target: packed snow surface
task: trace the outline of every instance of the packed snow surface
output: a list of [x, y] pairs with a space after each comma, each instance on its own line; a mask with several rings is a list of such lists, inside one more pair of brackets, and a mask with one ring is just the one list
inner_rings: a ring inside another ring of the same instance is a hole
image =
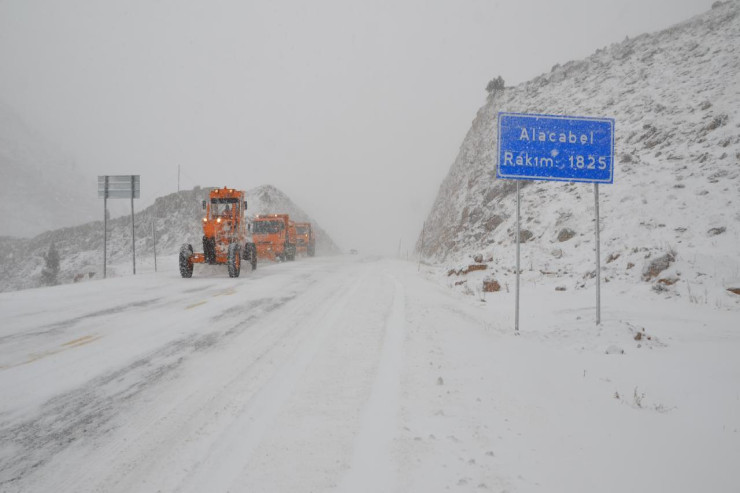
[[161, 262], [158, 274], [144, 268], [139, 275], [0, 294], [0, 437], [0, 492], [76, 491], [293, 492], [327, 491], [368, 492], [493, 491], [602, 492], [613, 491], [732, 492], [740, 483], [740, 320], [737, 310], [671, 298], [618, 281], [603, 285], [602, 325], [595, 326], [593, 291], [557, 291], [533, 281], [523, 284], [520, 336], [513, 331], [513, 290], [469, 296], [447, 288], [447, 271], [397, 260], [349, 255], [265, 265], [232, 280], [223, 267], [196, 266], [193, 279], [180, 279], [173, 256]]

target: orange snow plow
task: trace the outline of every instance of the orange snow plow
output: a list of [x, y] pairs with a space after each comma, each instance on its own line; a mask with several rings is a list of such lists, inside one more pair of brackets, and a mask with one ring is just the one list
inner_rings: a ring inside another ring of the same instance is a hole
[[315, 256], [315, 237], [310, 222], [295, 222], [296, 230], [296, 234], [297, 242], [296, 247], [298, 253], [302, 253], [311, 257]]
[[290, 219], [288, 214], [267, 214], [255, 216], [252, 225], [252, 229], [257, 258], [268, 259], [274, 261], [279, 260], [283, 261], [288, 260], [295, 260], [296, 248], [296, 235], [294, 223]]
[[204, 200], [202, 205], [205, 215], [202, 220], [203, 234], [203, 253], [194, 253], [191, 244], [184, 244], [181, 248], [179, 258], [180, 273], [183, 278], [191, 278], [193, 271], [193, 265], [197, 263], [214, 264], [226, 264], [230, 277], [239, 277], [242, 259], [250, 261], [252, 270], [256, 269], [257, 256], [254, 243], [250, 239], [245, 214], [247, 207], [244, 191], [235, 190], [224, 187], [223, 189], [212, 189], [209, 196], [209, 200]]

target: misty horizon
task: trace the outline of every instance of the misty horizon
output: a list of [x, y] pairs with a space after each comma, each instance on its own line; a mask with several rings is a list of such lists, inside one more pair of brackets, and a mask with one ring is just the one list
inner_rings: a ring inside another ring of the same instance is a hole
[[[134, 203], [137, 211], [149, 206], [156, 197], [171, 193], [179, 189], [224, 185], [247, 190], [267, 183], [276, 186], [322, 224], [342, 248], [384, 253], [411, 250], [439, 188], [477, 111], [485, 102], [487, 81], [500, 75], [509, 87], [530, 79], [558, 64], [588, 56], [597, 49], [646, 32], [662, 29], [709, 9], [712, 2], [655, 0], [647, 2], [532, 1], [515, 5], [482, 0], [461, 4], [415, 2], [395, 3], [331, 2], [246, 5], [236, 2], [213, 4], [171, 2], [106, 5], [82, 1], [70, 3], [5, 1], [0, 4], [0, 97], [30, 126], [75, 163], [82, 176], [90, 179], [92, 198], [97, 174], [141, 174], [142, 198]], [[110, 204], [114, 215], [127, 214], [127, 203]]]

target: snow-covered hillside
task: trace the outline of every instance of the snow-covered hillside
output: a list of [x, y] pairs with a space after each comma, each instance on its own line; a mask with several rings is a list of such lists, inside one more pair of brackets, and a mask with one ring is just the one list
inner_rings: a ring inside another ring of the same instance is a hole
[[[30, 239], [0, 237], [0, 292], [41, 286], [41, 272], [45, 264], [44, 256], [53, 242], [60, 254], [61, 268], [59, 279], [61, 283], [73, 282], [76, 276], [79, 280], [102, 278], [103, 222], [97, 221], [78, 226], [48, 231]], [[162, 256], [175, 254], [183, 243], [190, 243], [199, 248], [202, 236], [201, 224], [202, 202], [207, 196], [210, 189], [197, 187], [192, 190], [178, 192], [156, 199], [155, 204], [135, 213], [137, 264], [144, 262], [151, 263], [154, 255], [154, 242], [153, 229], [155, 230], [157, 255]], [[316, 229], [317, 255], [336, 254], [339, 250], [327, 233], [309, 216], [282, 192], [270, 184], [247, 190], [248, 216], [267, 213], [288, 213], [295, 221], [311, 221]], [[108, 276], [130, 273], [132, 268], [131, 220], [130, 215], [108, 220]], [[164, 267], [175, 269], [175, 264]]]
[[98, 209], [95, 194], [97, 177], [82, 175], [73, 162], [65, 158], [21, 119], [10, 107], [0, 101], [0, 198], [0, 236], [30, 237], [51, 229], [80, 224], [92, 220]]
[[[600, 186], [602, 279], [646, 284], [671, 296], [688, 296], [716, 304], [735, 303], [740, 298], [726, 290], [740, 285], [740, 1], [718, 2], [704, 14], [660, 32], [636, 37], [600, 50], [584, 60], [570, 62], [519, 86], [492, 90], [477, 115], [441, 188], [415, 248], [426, 259], [453, 268], [467, 266], [477, 253], [488, 266], [484, 274], [479, 273], [475, 288], [460, 281], [461, 289], [479, 289], [483, 278], [507, 281], [514, 266], [516, 203], [514, 181], [496, 180], [497, 116], [499, 111], [605, 117], [616, 119], [615, 183]], [[594, 284], [594, 206], [593, 185], [552, 182], [521, 182], [523, 243], [522, 267], [534, 283], [548, 279], [567, 290]], [[650, 268], [669, 267], [655, 276]], [[662, 258], [662, 267], [653, 263]]]

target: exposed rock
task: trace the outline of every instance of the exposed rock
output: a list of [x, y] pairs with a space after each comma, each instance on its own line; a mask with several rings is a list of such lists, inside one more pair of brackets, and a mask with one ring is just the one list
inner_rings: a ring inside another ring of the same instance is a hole
[[467, 274], [470, 272], [475, 271], [484, 270], [488, 269], [486, 264], [473, 264], [471, 265], [470, 265], [465, 269], [460, 272], [462, 274]]
[[467, 267], [463, 269], [456, 270], [454, 269], [450, 269], [447, 274], [448, 276], [457, 275], [465, 275], [470, 272], [482, 270], [486, 270], [488, 266], [485, 264], [472, 264]]
[[500, 291], [501, 287], [499, 283], [499, 282], [494, 279], [489, 279], [491, 280], [484, 280], [483, 283], [483, 291], [486, 292], [496, 292]]
[[722, 114], [714, 117], [706, 127], [706, 131], [711, 131], [716, 129], [727, 124], [729, 118], [727, 114]]
[[491, 231], [495, 230], [504, 220], [501, 216], [497, 215], [494, 215], [487, 220], [486, 221], [484, 225], [486, 230], [490, 232]]
[[659, 283], [656, 282], [651, 288], [653, 292], [658, 293], [662, 293], [667, 292], [670, 290], [669, 289], [665, 284]]
[[707, 233], [708, 233], [709, 236], [715, 236], [723, 233], [726, 231], [726, 227], [722, 226], [724, 227], [716, 227], [709, 229]]
[[564, 242], [569, 240], [573, 238], [576, 234], [576, 232], [569, 228], [564, 228], [562, 229], [561, 229], [557, 236], [557, 240], [560, 242]]
[[680, 280], [676, 277], [668, 277], [664, 278], [661, 278], [657, 280], [657, 282], [668, 286], [673, 285]]
[[643, 270], [642, 276], [643, 280], [648, 281], [656, 277], [670, 266], [671, 263], [675, 261], [675, 258], [672, 254], [668, 253], [654, 259], [647, 264]]
[[526, 229], [521, 229], [519, 233], [519, 242], [524, 243], [532, 239], [534, 236], [532, 232]]

